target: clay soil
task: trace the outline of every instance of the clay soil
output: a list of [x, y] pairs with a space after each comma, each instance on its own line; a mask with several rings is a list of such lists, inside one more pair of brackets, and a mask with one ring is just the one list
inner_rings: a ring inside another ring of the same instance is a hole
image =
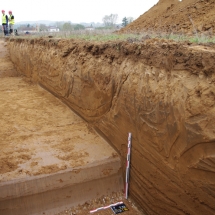
[[[0, 104], [1, 119], [0, 124], [1, 128], [0, 135], [1, 146], [0, 163], [0, 182], [31, 176], [53, 173], [63, 170], [69, 167], [74, 167], [81, 166], [99, 159], [106, 156], [114, 156], [114, 150], [109, 146], [79, 117], [72, 112], [68, 107], [52, 95], [40, 87], [27, 82], [21, 77], [15, 77], [10, 70], [10, 76], [5, 71], [9, 70], [4, 67], [12, 68], [13, 66], [8, 57], [1, 58], [0, 64], [4, 71], [0, 73]], [[97, 143], [93, 147], [89, 147], [89, 143]]]
[[[69, 167], [77, 167], [96, 160], [106, 156], [117, 156], [113, 149], [89, 127], [86, 123], [59, 100], [42, 88], [37, 85], [33, 84], [23, 77], [19, 76], [10, 59], [5, 42], [0, 41], [0, 107], [1, 117], [0, 124], [1, 128], [0, 135], [0, 182], [2, 182], [27, 177], [53, 173], [63, 170]], [[135, 205], [132, 201], [125, 200], [123, 193], [114, 193], [110, 196], [104, 196], [98, 199], [94, 199], [76, 207], [61, 212], [58, 215], [70, 214], [75, 215], [82, 215], [89, 214], [89, 211], [96, 208], [118, 202], [123, 201], [130, 210], [124, 214], [131, 215], [138, 215], [143, 214]], [[93, 214], [105, 215], [113, 214], [110, 208]], [[96, 142], [92, 150], [88, 148], [89, 142]]]
[[215, 7], [214, 0], [181, 0], [183, 1], [175, 0], [159, 0], [158, 3], [125, 28], [121, 30], [122, 33], [131, 32], [131, 31], [138, 32], [151, 31], [163, 33], [164, 32], [169, 33], [173, 32], [173, 33], [196, 34], [196, 32], [211, 35], [215, 32], [215, 12], [214, 14]]
[[[1, 128], [0, 135], [1, 146], [0, 165], [0, 181], [10, 180], [16, 178], [21, 178], [27, 176], [32, 176], [57, 172], [65, 169], [69, 167], [78, 167], [97, 160], [104, 156], [111, 155], [115, 153], [109, 146], [105, 147], [104, 141], [95, 134], [87, 125], [83, 120], [78, 117], [65, 105], [48, 92], [38, 86], [27, 83], [21, 78], [17, 77], [1, 78], [0, 81], [1, 88], [0, 93], [0, 111], [2, 113], [0, 124]], [[98, 143], [89, 148], [89, 144], [94, 142]]]
[[[157, 38], [153, 39], [147, 38], [137, 41], [119, 41], [103, 43], [57, 39], [41, 38], [29, 40], [21, 39], [15, 41], [11, 40], [10, 48], [12, 52], [22, 46], [19, 55], [14, 54], [14, 62], [23, 74], [35, 82], [39, 82], [64, 101], [99, 131], [107, 136], [121, 157], [123, 166], [126, 160], [126, 138], [127, 132], [131, 130], [134, 137], [132, 156], [130, 195], [139, 204], [146, 214], [161, 215], [188, 214], [193, 215], [214, 214], [214, 198], [215, 194], [214, 175], [214, 143], [215, 77], [214, 72], [215, 68], [214, 57], [215, 49], [214, 44], [196, 44], [188, 42], [176, 42]], [[179, 33], [183, 35], [213, 35], [215, 26], [214, 0], [181, 0], [160, 0], [157, 4], [125, 28], [120, 30], [120, 33], [136, 32]], [[121, 201], [125, 203], [129, 210], [121, 214], [138, 215], [145, 214], [130, 200], [125, 200], [123, 193], [112, 193], [112, 195], [94, 199], [74, 208], [69, 208], [56, 215], [85, 215], [94, 209]], [[48, 93], [37, 86], [27, 82], [19, 77], [16, 84], [26, 86], [26, 92], [29, 96], [37, 90], [41, 101]], [[29, 153], [23, 152], [22, 157], [12, 163], [20, 166], [24, 160], [28, 165], [35, 164], [39, 161], [28, 162], [36, 155], [31, 152], [36, 148], [32, 148]], [[5, 81], [1, 85], [5, 87], [1, 98], [7, 99], [7, 95], [11, 94], [7, 86], [12, 85], [11, 89], [15, 88], [11, 82], [7, 82], [7, 77], [3, 76]], [[13, 96], [14, 105], [5, 106], [3, 111], [9, 111], [9, 115], [15, 111], [15, 104], [20, 104]], [[93, 213], [97, 215], [114, 215], [110, 208]], [[55, 108], [59, 102], [56, 98], [50, 97], [50, 101]], [[5, 74], [6, 68], [12, 68], [8, 60], [1, 74]], [[83, 152], [81, 163], [91, 156]], [[59, 144], [55, 143], [54, 153], [59, 150]], [[50, 59], [55, 59], [55, 64], [49, 65]], [[50, 128], [60, 122], [50, 122]], [[79, 130], [79, 137], [83, 136], [84, 130]], [[30, 125], [23, 127], [30, 133]], [[57, 110], [53, 110], [52, 114], [60, 115]], [[13, 91], [18, 92], [25, 88], [21, 87]], [[11, 69], [6, 72], [14, 77]], [[40, 109], [51, 105], [36, 106]], [[13, 158], [13, 153], [11, 149], [9, 157]], [[59, 168], [65, 168], [65, 161]], [[59, 140], [60, 133], [54, 137]], [[90, 132], [86, 124], [86, 133]], [[25, 104], [23, 100], [20, 109]], [[45, 132], [43, 140], [47, 139]], [[36, 104], [31, 105], [32, 110]], [[17, 131], [7, 130], [12, 133]], [[72, 137], [67, 136], [65, 140]], [[29, 59], [25, 60], [29, 54]], [[42, 72], [37, 72], [40, 68]], [[33, 174], [38, 174], [38, 170]]]

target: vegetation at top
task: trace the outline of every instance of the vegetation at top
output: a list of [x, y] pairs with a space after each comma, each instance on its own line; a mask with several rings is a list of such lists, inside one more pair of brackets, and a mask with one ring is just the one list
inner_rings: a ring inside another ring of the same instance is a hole
[[147, 39], [155, 39], [153, 38], [161, 39], [165, 39], [180, 42], [184, 41], [197, 44], [215, 43], [215, 37], [212, 33], [208, 32], [205, 34], [197, 31], [197, 30], [193, 24], [193, 35], [188, 35], [180, 33], [174, 33], [172, 32], [168, 33], [158, 32], [154, 32], [153, 29], [151, 31], [133, 32], [124, 32], [123, 34], [119, 33], [120, 29], [130, 24], [134, 19], [131, 17], [125, 17], [122, 19], [120, 24], [116, 24], [118, 19], [118, 14], [111, 14], [109, 15], [105, 15], [102, 20], [104, 25], [95, 27], [91, 24], [90, 26], [85, 26], [81, 24], [73, 24], [70, 22], [56, 22], [56, 26], [47, 26], [43, 24], [32, 25], [28, 24], [24, 26], [19, 26], [18, 31], [19, 36], [38, 37], [48, 36], [60, 38], [77, 39], [88, 41], [97, 41], [101, 42], [112, 41], [116, 41], [118, 40], [132, 42], [141, 42]]
[[191, 35], [171, 33], [167, 34], [168, 33], [160, 33], [150, 32], [134, 33], [128, 32], [123, 34], [119, 33], [117, 29], [113, 31], [112, 29], [107, 30], [109, 29], [104, 30], [100, 30], [87, 31], [83, 30], [76, 31], [66, 32], [56, 35], [58, 38], [79, 39], [89, 41], [101, 41], [99, 42], [106, 41], [115, 41], [119, 40], [131, 42], [141, 42], [147, 39], [164, 39], [173, 41], [178, 42], [188, 42], [198, 44], [202, 44], [211, 43], [215, 44], [215, 36], [213, 35], [203, 35], [205, 34], [199, 35]]
[[194, 34], [194, 35], [179, 34], [169, 33], [170, 34], [165, 33], [145, 32], [139, 33], [131, 32], [119, 33], [118, 29], [104, 29], [88, 30], [84, 29], [80, 30], [65, 31], [55, 32], [41, 32], [33, 34], [33, 33], [27, 35], [23, 34], [19, 34], [19, 37], [29, 37], [33, 38], [44, 37], [50, 36], [48, 37], [67, 39], [75, 39], [89, 41], [107, 42], [108, 41], [127, 41], [131, 43], [136, 43], [144, 41], [147, 39], [163, 39], [171, 41], [182, 42], [187, 42], [197, 44], [205, 44], [209, 43], [211, 44], [215, 44], [215, 36], [213, 35], [203, 35], [205, 34], [198, 35]]

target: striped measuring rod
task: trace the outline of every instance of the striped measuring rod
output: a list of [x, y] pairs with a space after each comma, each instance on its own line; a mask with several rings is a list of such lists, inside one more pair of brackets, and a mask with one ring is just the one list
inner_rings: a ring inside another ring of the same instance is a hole
[[90, 213], [93, 213], [98, 211], [101, 210], [109, 208], [113, 206], [116, 206], [123, 203], [124, 202], [116, 202], [118, 203], [111, 204], [107, 206], [101, 207], [94, 210], [91, 210]]
[[131, 145], [132, 134], [130, 132], [128, 135], [128, 149], [127, 156], [126, 169], [126, 173], [125, 188], [125, 197], [127, 200], [128, 196], [128, 191], [129, 179], [130, 165]]

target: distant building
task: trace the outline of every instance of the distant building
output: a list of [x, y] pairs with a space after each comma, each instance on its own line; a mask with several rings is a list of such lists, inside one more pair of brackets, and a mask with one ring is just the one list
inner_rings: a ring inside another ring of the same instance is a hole
[[48, 26], [48, 31], [51, 32], [59, 32], [60, 31], [58, 27], [50, 26], [49, 28]]
[[96, 29], [91, 25], [93, 24], [89, 25], [91, 26], [85, 27], [85, 30], [91, 31]]
[[95, 29], [92, 27], [87, 27], [86, 26], [85, 30], [91, 31]]
[[25, 32], [32, 33], [38, 32], [38, 31], [37, 27], [21, 27], [17, 30], [20, 32], [27, 33]]

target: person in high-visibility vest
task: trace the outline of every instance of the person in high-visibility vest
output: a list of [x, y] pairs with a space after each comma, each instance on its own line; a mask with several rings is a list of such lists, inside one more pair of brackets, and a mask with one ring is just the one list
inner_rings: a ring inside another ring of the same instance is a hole
[[12, 11], [9, 11], [9, 18], [8, 16], [9, 20], [9, 33], [13, 35], [14, 29], [15, 20], [14, 19], [14, 14], [13, 16]]
[[6, 15], [4, 10], [2, 10], [2, 30], [4, 31], [4, 35], [7, 36], [8, 36], [8, 16]]

